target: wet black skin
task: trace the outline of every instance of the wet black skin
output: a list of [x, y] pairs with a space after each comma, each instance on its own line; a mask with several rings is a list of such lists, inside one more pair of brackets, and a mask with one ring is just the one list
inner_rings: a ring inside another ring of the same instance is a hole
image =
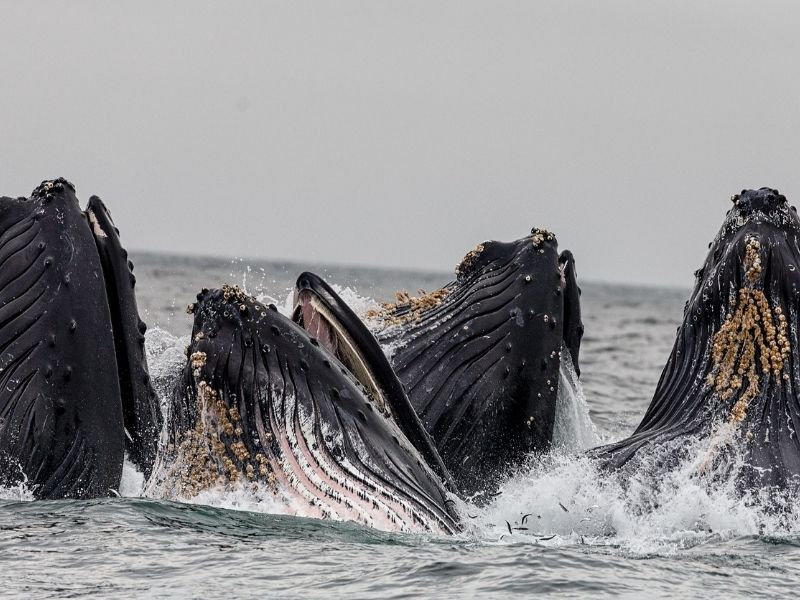
[[[443, 524], [445, 530], [454, 531], [458, 528], [456, 515], [442, 483], [399, 429], [376, 409], [362, 386], [342, 363], [295, 323], [278, 313], [274, 306], [265, 306], [248, 297], [226, 298], [221, 290], [203, 290], [193, 308], [195, 318], [189, 354], [205, 353], [205, 363], [199, 371], [194, 370], [190, 361], [187, 365], [170, 425], [173, 439], [178, 439], [178, 433], [194, 427], [198, 418], [196, 401], [199, 382], [204, 382], [219, 393], [227, 408], [235, 408], [241, 416], [243, 434], [221, 437], [229, 457], [244, 471], [245, 465], [230, 448], [235, 441], [243, 441], [251, 458], [260, 453], [283, 461], [288, 460], [278, 441], [287, 437], [285, 426], [286, 421], [297, 422], [300, 414], [313, 415], [315, 436], [306, 442], [321, 450], [331, 462], [339, 464], [345, 458], [379, 480], [404, 499], [423, 498], [416, 505], [427, 515]], [[296, 405], [286, 398], [296, 398]]]
[[569, 350], [576, 373], [580, 376], [579, 356], [580, 346], [584, 331], [584, 327], [582, 322], [580, 300], [581, 290], [578, 284], [574, 257], [568, 249], [560, 254], [559, 262], [565, 284], [564, 289], [564, 312], [563, 337], [565, 346]]
[[457, 269], [457, 279], [444, 288], [448, 293], [439, 304], [415, 313], [411, 304], [393, 305], [384, 317], [389, 326], [377, 334], [380, 344], [394, 349], [390, 361], [411, 402], [431, 436], [460, 490], [467, 495], [493, 491], [503, 474], [520, 465], [528, 453], [549, 450], [552, 441], [562, 345], [573, 354], [573, 362], [577, 364], [582, 327], [574, 264], [571, 254], [565, 252], [560, 263], [555, 237], [547, 233], [542, 240], [529, 236], [513, 242], [485, 242], [479, 252], [470, 253]]
[[[759, 393], [749, 401], [745, 416], [727, 442], [710, 449], [713, 466], [725, 469], [726, 458], [734, 454], [741, 456], [745, 464], [736, 476], [743, 490], [767, 486], [796, 489], [800, 473], [800, 443], [796, 434], [800, 429], [800, 357], [797, 337], [800, 302], [800, 224], [796, 212], [776, 190], [762, 188], [758, 190], [745, 190], [732, 198], [734, 203], [710, 249], [704, 264], [697, 272], [695, 287], [685, 308], [683, 324], [679, 328], [675, 344], [646, 414], [633, 434], [620, 442], [592, 452], [611, 468], [662, 468], [683, 459], [694, 459], [688, 452], [697, 452], [697, 444], [686, 450], [690, 438], [709, 439], [698, 447], [704, 452], [713, 442], [715, 428], [730, 420], [735, 405], [745, 392], [746, 384], [729, 398], [724, 398], [709, 379], [713, 372], [712, 340], [733, 309], [731, 301], [737, 298], [743, 288], [763, 292], [776, 321], [780, 313], [787, 319], [790, 351], [779, 374], [759, 372]], [[748, 240], [759, 240], [762, 271], [751, 278], [747, 277], [748, 263], [745, 259]], [[736, 354], [737, 362], [742, 355], [741, 346]]]
[[[392, 417], [409, 440], [425, 459], [427, 463], [448, 486], [451, 491], [456, 492], [454, 481], [443, 462], [433, 441], [422, 424], [379, 344], [360, 319], [352, 310], [324, 280], [313, 273], [305, 272], [298, 277], [295, 290], [295, 306], [293, 320], [301, 326], [309, 325], [304, 323], [302, 305], [312, 296], [326, 307], [350, 339], [360, 358], [372, 374], [381, 394], [386, 399]], [[329, 350], [352, 371], [348, 356], [335, 347], [330, 347]]]
[[130, 459], [148, 476], [156, 456], [158, 435], [162, 425], [162, 416], [157, 397], [152, 387], [145, 357], [145, 339], [146, 325], [140, 318], [134, 290], [136, 281], [133, 271], [134, 266], [120, 242], [119, 231], [115, 226], [108, 210], [98, 196], [91, 196], [85, 212], [105, 235], [95, 232], [94, 236], [103, 270], [114, 335], [114, 341], [125, 427], [129, 437], [126, 447]]
[[[43, 182], [28, 198], [0, 198], [0, 481], [8, 485], [25, 481], [37, 498], [81, 498], [107, 496], [119, 486], [126, 442], [123, 400], [131, 402], [130, 379], [119, 372], [114, 337], [124, 340], [131, 336], [123, 324], [117, 332], [110, 309], [105, 277], [91, 225], [76, 199], [74, 187], [64, 179]], [[114, 297], [125, 307], [132, 290], [116, 290]], [[143, 351], [132, 348], [129, 360], [144, 363]], [[107, 248], [108, 258], [113, 263], [120, 246]], [[133, 435], [139, 434], [136, 424], [131, 425]]]

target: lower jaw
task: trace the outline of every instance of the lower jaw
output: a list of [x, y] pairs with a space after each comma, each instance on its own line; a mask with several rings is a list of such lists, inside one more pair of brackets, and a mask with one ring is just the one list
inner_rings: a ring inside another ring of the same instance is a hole
[[[232, 413], [208, 386], [199, 386], [197, 395], [198, 421], [194, 428], [182, 434], [176, 444], [168, 448], [148, 487], [151, 494], [178, 500], [195, 499], [201, 494], [205, 502], [209, 493], [247, 493], [274, 498], [290, 515], [341, 521], [352, 521], [385, 531], [451, 533], [451, 527], [436, 516], [436, 511], [425, 509], [425, 502], [397, 495], [364, 469], [360, 469], [346, 458], [334, 459], [326, 449], [324, 440], [319, 440], [310, 414], [293, 418], [280, 418], [271, 410], [268, 420], [256, 419], [259, 445], [264, 451], [252, 457], [245, 445], [237, 413]], [[297, 407], [287, 406], [285, 415], [294, 415]]]

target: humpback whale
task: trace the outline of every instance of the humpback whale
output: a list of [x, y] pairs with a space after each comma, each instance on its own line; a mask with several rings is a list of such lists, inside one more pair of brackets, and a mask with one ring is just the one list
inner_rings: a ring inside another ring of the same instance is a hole
[[767, 488], [796, 490], [800, 479], [800, 402], [800, 356], [798, 352], [798, 310], [800, 306], [800, 223], [796, 211], [777, 190], [764, 188], [737, 193], [702, 267], [697, 271], [694, 289], [685, 307], [683, 322], [651, 403], [635, 432], [629, 438], [591, 452], [610, 468], [623, 469], [663, 468], [683, 460], [693, 460], [698, 471], [722, 475], [733, 473], [742, 491]]
[[[583, 329], [574, 259], [567, 250], [559, 256], [555, 236], [546, 230], [534, 229], [531, 235], [510, 243], [488, 241], [471, 251], [456, 268], [456, 280], [435, 292], [417, 297], [399, 294], [397, 303], [387, 304], [367, 316], [371, 325], [377, 328], [377, 340], [391, 350], [392, 379], [398, 379], [462, 494], [469, 496], [494, 489], [503, 474], [520, 464], [529, 452], [548, 450], [552, 439], [562, 351], [569, 352], [577, 370]], [[328, 322], [327, 331], [339, 332], [335, 345], [347, 348], [347, 337], [365, 339], [351, 310], [327, 287], [305, 273], [298, 279], [297, 296], [319, 290], [313, 297], [315, 318]], [[307, 302], [295, 309], [296, 318], [304, 318]]]
[[125, 451], [142, 470], [148, 472], [154, 458], [156, 433], [160, 428], [160, 413], [149, 380], [144, 353], [144, 326], [137, 314], [132, 269], [107, 209], [99, 199], [93, 196], [85, 212], [81, 210], [72, 184], [62, 178], [42, 182], [28, 198], [0, 198], [0, 482], [7, 484], [25, 482], [38, 498], [84, 498], [110, 495], [119, 485]]
[[263, 305], [236, 287], [225, 286], [221, 289], [201, 291], [191, 308], [194, 322], [186, 367], [170, 408], [164, 469], [158, 469], [156, 486], [166, 497], [190, 497], [214, 486], [261, 485], [292, 505], [307, 507], [308, 516], [349, 520], [384, 529], [449, 533], [459, 530], [458, 517], [445, 487], [395, 420], [387, 416], [387, 399], [376, 394], [374, 384], [364, 378], [370, 374], [345, 364], [321, 341], [270, 306]]

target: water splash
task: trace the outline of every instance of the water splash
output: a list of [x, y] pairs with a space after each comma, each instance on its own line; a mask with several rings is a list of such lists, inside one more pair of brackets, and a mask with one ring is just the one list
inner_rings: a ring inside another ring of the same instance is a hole
[[[379, 308], [379, 303], [370, 297], [360, 295], [356, 290], [348, 286], [341, 286], [337, 284], [331, 284], [332, 288], [339, 296], [355, 313], [363, 318], [364, 314], [373, 309]], [[288, 318], [291, 318], [294, 308], [294, 289], [290, 289], [286, 290], [284, 295], [279, 294], [273, 295], [267, 292], [263, 289], [258, 289], [254, 295], [258, 301], [264, 304], [273, 304], [278, 308], [279, 312]], [[254, 293], [246, 288], [243, 288], [246, 293]]]
[[[558, 451], [544, 458], [535, 459], [503, 485], [500, 494], [490, 506], [473, 510], [474, 526], [486, 540], [503, 543], [542, 543], [559, 546], [581, 544], [615, 547], [633, 555], [670, 554], [708, 542], [746, 536], [794, 537], [800, 534], [800, 511], [796, 509], [796, 493], [765, 488], [746, 494], [739, 489], [737, 476], [745, 461], [741, 455], [732, 452], [705, 471], [698, 470], [699, 459], [713, 442], [706, 437], [670, 443], [643, 452], [635, 470], [606, 471], [597, 461], [586, 455], [571, 455]], [[669, 468], [664, 464], [679, 451], [686, 457]]]
[[145, 480], [144, 474], [139, 471], [135, 464], [129, 461], [127, 455], [123, 464], [122, 476], [118, 492], [119, 496], [131, 498], [140, 497], [143, 495]]
[[0, 486], [0, 501], [31, 501], [35, 499], [32, 492], [29, 488], [26, 481], [14, 485], [6, 486]]
[[562, 345], [559, 378], [559, 384], [553, 438], [553, 446], [558, 450], [564, 452], [585, 450], [597, 446], [600, 442], [597, 430], [591, 419], [588, 406], [583, 389], [573, 365], [570, 352]]
[[161, 402], [162, 410], [167, 404], [167, 400], [180, 376], [187, 359], [185, 351], [190, 342], [190, 335], [178, 337], [158, 327], [153, 327], [146, 332], [145, 347], [149, 370], [154, 389]]

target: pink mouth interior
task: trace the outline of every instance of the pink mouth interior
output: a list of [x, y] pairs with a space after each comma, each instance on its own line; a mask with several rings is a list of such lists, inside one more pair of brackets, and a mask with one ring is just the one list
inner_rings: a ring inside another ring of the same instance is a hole
[[312, 293], [304, 290], [300, 292], [296, 305], [300, 312], [301, 321], [300, 323], [310, 336], [316, 338], [320, 345], [335, 355], [337, 346], [336, 339], [327, 321], [316, 311], [311, 302]]

